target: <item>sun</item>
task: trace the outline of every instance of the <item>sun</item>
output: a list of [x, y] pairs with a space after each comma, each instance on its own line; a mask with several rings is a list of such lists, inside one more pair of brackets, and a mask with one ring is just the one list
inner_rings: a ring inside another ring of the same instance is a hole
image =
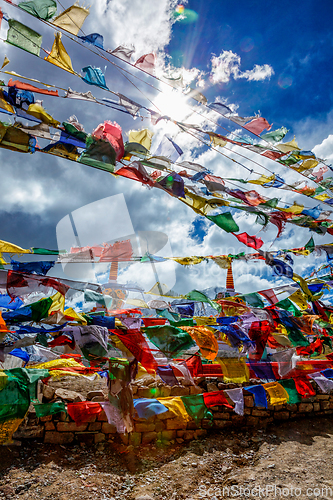
[[187, 102], [187, 98], [183, 95], [177, 92], [168, 89], [159, 94], [154, 101], [154, 103], [158, 109], [156, 110], [163, 115], [166, 115], [172, 119], [178, 121], [182, 121], [191, 115], [193, 111], [192, 111]]

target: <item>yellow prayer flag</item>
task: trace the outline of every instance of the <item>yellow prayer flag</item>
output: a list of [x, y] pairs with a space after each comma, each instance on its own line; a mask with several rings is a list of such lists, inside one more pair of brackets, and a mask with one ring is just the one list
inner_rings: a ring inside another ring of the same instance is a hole
[[46, 112], [46, 111], [41, 105], [37, 103], [32, 103], [34, 104], [30, 104], [28, 108], [27, 113], [41, 120], [42, 122], [47, 124], [56, 128], [60, 125], [60, 122], [56, 120], [50, 115]]
[[142, 129], [144, 130], [137, 131], [131, 130], [128, 135], [129, 135], [129, 143], [134, 142], [134, 143], [138, 143], [142, 145], [149, 151], [151, 146], [152, 136], [153, 138], [154, 133], [148, 129]]
[[325, 200], [330, 199], [330, 196], [328, 194], [325, 193], [318, 195], [313, 198], [316, 199], [320, 201], [327, 201]]
[[53, 313], [59, 312], [64, 313], [65, 297], [64, 295], [59, 292], [50, 297], [52, 299], [52, 303], [51, 306], [48, 311], [48, 316], [49, 316]]
[[308, 301], [312, 301], [313, 300], [313, 296], [310, 290], [309, 289], [307, 284], [305, 280], [297, 274], [293, 273], [293, 277], [292, 279], [299, 284], [305, 296]]
[[[319, 163], [317, 160], [312, 159], [308, 159], [304, 161], [299, 165], [297, 163], [294, 168], [295, 168], [297, 164], [297, 171], [302, 172], [309, 169], [315, 168]], [[297, 155], [295, 156], [299, 156], [301, 155]]]
[[7, 64], [9, 64], [10, 61], [6, 55], [5, 55], [3, 63], [0, 69], [2, 70]]
[[274, 334], [272, 334], [276, 341], [283, 346], [291, 347], [293, 345], [292, 343], [286, 335], [278, 334], [272, 333]]
[[175, 417], [179, 418], [180, 419], [185, 423], [189, 422], [191, 419], [186, 409], [180, 396], [175, 397], [157, 398], [164, 406], [168, 408], [168, 410], [174, 413]]
[[89, 14], [89, 9], [79, 5], [75, 4], [68, 8], [54, 19], [52, 22], [52, 24], [58, 27], [75, 35], [77, 35], [83, 24], [86, 18]]
[[308, 303], [306, 300], [305, 295], [300, 291], [302, 290], [298, 290], [288, 297], [293, 302], [302, 310], [306, 310], [308, 307]]
[[215, 325], [217, 324], [216, 319], [215, 317], [195, 316], [193, 318], [198, 326], [203, 325]]
[[194, 256], [192, 257], [170, 257], [169, 260], [173, 260], [182, 265], [188, 266], [197, 264], [201, 263], [204, 259], [204, 257], [198, 257]]
[[227, 141], [223, 139], [224, 138], [212, 133], [208, 133], [208, 134], [213, 145], [216, 146], [224, 147], [227, 143]]
[[223, 381], [227, 383], [243, 383], [249, 381], [249, 370], [247, 366], [244, 358], [218, 358], [217, 360], [220, 364], [222, 368], [223, 376]]
[[265, 175], [260, 175], [262, 176], [258, 179], [256, 180], [252, 180], [246, 181], [249, 183], [261, 185], [274, 181], [275, 177], [274, 173], [273, 175], [269, 177]]
[[23, 422], [24, 418], [14, 418], [0, 423], [0, 445], [13, 443], [12, 442], [12, 437], [14, 433], [18, 428], [22, 422]]
[[3, 92], [1, 88], [0, 90], [0, 108], [10, 112], [14, 114], [15, 114], [15, 109], [5, 100], [3, 96]]
[[263, 384], [264, 390], [268, 393], [271, 406], [272, 405], [278, 405], [283, 404], [287, 402], [289, 398], [289, 396], [287, 392], [283, 387], [282, 385], [277, 382], [269, 382], [271, 383], [267, 383]]
[[81, 324], [83, 325], [87, 325], [87, 321], [84, 317], [84, 316], [79, 313], [78, 313], [72, 308], [67, 308], [64, 312], [64, 314], [67, 320], [72, 321], [76, 321]]
[[296, 141], [295, 137], [295, 135], [293, 140], [286, 143], [277, 144], [275, 147], [281, 151], [281, 152], [288, 153], [295, 150], [300, 150], [300, 149]]
[[24, 254], [31, 253], [33, 252], [29, 249], [24, 249], [14, 244], [1, 240], [0, 241], [0, 253], [19, 254]]
[[218, 353], [218, 342], [213, 333], [210, 329], [203, 326], [192, 327], [184, 326], [179, 327], [188, 333], [198, 346], [203, 357], [213, 361], [216, 357]]
[[146, 308], [148, 309], [149, 307], [146, 302], [141, 299], [126, 299], [126, 301], [125, 303], [133, 306], [139, 308]]
[[71, 60], [61, 40], [61, 33], [57, 32], [55, 35], [55, 39], [52, 47], [51, 52], [45, 59], [47, 61], [71, 73], [76, 74], [73, 69]]
[[282, 208], [278, 207], [279, 210], [284, 212], [291, 213], [295, 214], [295, 215], [299, 214], [303, 211], [304, 207], [303, 205], [299, 205], [294, 201], [293, 205], [291, 207], [287, 208]]
[[82, 365], [72, 358], [58, 358], [60, 359], [56, 359], [35, 365], [28, 366], [27, 369], [44, 369], [46, 370], [54, 368], [78, 367], [82, 368]]

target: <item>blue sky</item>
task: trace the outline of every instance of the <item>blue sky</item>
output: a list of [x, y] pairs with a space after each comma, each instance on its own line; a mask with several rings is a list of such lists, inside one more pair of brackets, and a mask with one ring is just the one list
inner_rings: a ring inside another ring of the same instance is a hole
[[[251, 116], [259, 111], [276, 129], [284, 125], [290, 130], [285, 140], [292, 140], [294, 133], [302, 149], [315, 149], [317, 155], [333, 163], [332, 59], [331, 23], [333, 6], [330, 1], [279, 2], [275, 3], [261, 1], [229, 3], [225, 2], [191, 0], [184, 6], [198, 14], [195, 23], [174, 22], [173, 13], [177, 5], [176, 0], [93, 0], [91, 4], [90, 13], [83, 27], [86, 33], [100, 32], [104, 37], [104, 47], [112, 49], [121, 44], [134, 44], [136, 50], [132, 60], [153, 51], [157, 54], [161, 72], [165, 63], [177, 68], [185, 68], [184, 77], [189, 82], [189, 74], [196, 75], [198, 90], [206, 95], [209, 102], [219, 99], [233, 106], [240, 116]], [[167, 256], [210, 255], [251, 251], [225, 232], [201, 218], [177, 200], [156, 189], [151, 190], [127, 179], [116, 179], [107, 173], [61, 159], [40, 154], [26, 155], [0, 149], [0, 169], [3, 196], [0, 201], [0, 239], [11, 241], [23, 247], [57, 248], [57, 224], [67, 215], [101, 199], [119, 194], [124, 196], [135, 233], [142, 231], [162, 232], [168, 235], [169, 243], [161, 253]], [[154, 133], [152, 152], [156, 149], [165, 132], [173, 136], [184, 152], [184, 159], [200, 163], [220, 177], [247, 177], [249, 173], [220, 155], [205, 148], [186, 134], [182, 134], [163, 121], [154, 128], [148, 118], [136, 119], [106, 107], [91, 103], [43, 96], [43, 106], [60, 122], [75, 114], [89, 133], [106, 119], [121, 124], [125, 141], [129, 130], [149, 127]], [[183, 110], [183, 97], [170, 92], [163, 84], [118, 61], [120, 66], [131, 72], [134, 85], [122, 76], [115, 67], [63, 36], [63, 42], [77, 72], [89, 63], [104, 70], [109, 89], [126, 95], [147, 107], [153, 102], [175, 118], [191, 115], [188, 119], [208, 128], [210, 118], [219, 119], [217, 115], [194, 115]], [[90, 91], [100, 99], [113, 96], [19, 49], [0, 41], [0, 57], [8, 56], [11, 62], [5, 69], [61, 87], [84, 92]], [[187, 269], [170, 263], [156, 265], [160, 279], [183, 294], [191, 289], [225, 284], [226, 271], [213, 264], [204, 263]], [[257, 235], [265, 241], [264, 250], [303, 246], [312, 234], [306, 229], [288, 225], [280, 238], [275, 240], [276, 228], [270, 224], [264, 233], [251, 215], [238, 211], [235, 217], [242, 231]], [[260, 263], [237, 263], [234, 267], [236, 288], [248, 292], [286, 283], [283, 279], [272, 276], [271, 269]], [[54, 38], [53, 29], [2, 1], [0, 5], [7, 14], [43, 34], [43, 47], [50, 51]], [[147, 290], [153, 285], [154, 276], [139, 264], [122, 269], [121, 280], [139, 282]], [[305, 275], [325, 261], [325, 255], [295, 259], [298, 274]], [[262, 191], [267, 196], [280, 196], [282, 205], [297, 200], [314, 207], [313, 201], [290, 192], [273, 189]], [[267, 159], [263, 164], [291, 181], [296, 181], [298, 176]], [[333, 237], [313, 235], [316, 244], [331, 242]], [[111, 223], [103, 241], [116, 239]], [[257, 157], [248, 155], [249, 160], [244, 162], [250, 169]], [[3, 22], [0, 37], [6, 39], [7, 24]], [[202, 109], [192, 101], [190, 106], [202, 114]], [[220, 123], [230, 128], [230, 122], [221, 119]], [[88, 223], [94, 226], [94, 213]], [[235, 149], [228, 156], [237, 158]], [[67, 8], [72, 3], [68, 0], [64, 3]], [[9, 75], [1, 75], [6, 83]]]
[[237, 4], [210, 0], [206, 1], [191, 0], [187, 6], [198, 13], [198, 20], [193, 24], [175, 23], [173, 30], [173, 36], [166, 50], [173, 58], [176, 64], [180, 63], [188, 67], [194, 67], [208, 71], [212, 52], [219, 55], [222, 50], [230, 50], [241, 57], [241, 66], [243, 70], [250, 69], [255, 65], [269, 64], [274, 70], [274, 75], [264, 82], [249, 82], [242, 80], [231, 80], [226, 84], [214, 86], [207, 94], [212, 96], [217, 93], [228, 99], [235, 99], [239, 104], [241, 113], [247, 114], [260, 109], [262, 116], [269, 117], [276, 127], [283, 124], [289, 128], [294, 122], [311, 117], [317, 119], [323, 118], [332, 109], [332, 87], [333, 49], [332, 26], [333, 5], [329, 0], [318, 2], [307, 0], [300, 3], [286, 0], [278, 2], [250, 1], [239, 1]]

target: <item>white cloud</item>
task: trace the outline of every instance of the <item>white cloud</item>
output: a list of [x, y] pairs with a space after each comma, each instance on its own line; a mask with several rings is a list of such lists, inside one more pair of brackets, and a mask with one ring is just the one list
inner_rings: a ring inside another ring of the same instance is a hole
[[241, 60], [240, 56], [232, 52], [231, 50], [227, 51], [223, 50], [219, 56], [213, 56], [211, 60], [212, 69], [210, 78], [213, 84], [220, 83], [225, 83], [229, 82], [231, 78], [238, 79], [245, 79], [249, 81], [261, 81], [271, 77], [274, 73], [273, 69], [268, 63], [261, 66], [256, 64], [252, 70], [247, 70], [243, 72], [240, 70]]
[[[91, 13], [86, 22], [87, 32], [91, 32], [107, 33], [106, 48], [113, 49], [120, 45], [130, 45], [134, 43], [137, 57], [145, 53], [163, 50], [165, 46], [169, 43], [171, 36], [171, 29], [174, 21], [172, 14], [178, 3], [177, 0], [159, 0], [157, 3], [150, 0], [98, 0], [98, 2], [94, 2], [94, 9], [91, 9]], [[88, 25], [91, 30], [93, 31], [88, 31]]]

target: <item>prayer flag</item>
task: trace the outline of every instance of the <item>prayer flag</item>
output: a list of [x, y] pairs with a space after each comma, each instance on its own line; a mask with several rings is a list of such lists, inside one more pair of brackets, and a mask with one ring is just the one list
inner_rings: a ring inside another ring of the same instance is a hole
[[86, 18], [89, 14], [89, 10], [87, 8], [79, 6], [80, 5], [76, 4], [67, 9], [59, 15], [53, 20], [52, 24], [58, 27], [75, 35], [77, 35], [81, 28]]
[[35, 55], [39, 57], [40, 53], [41, 46], [42, 40], [42, 36], [38, 33], [28, 27], [13, 19], [9, 19], [8, 23], [9, 25], [9, 29], [7, 35], [7, 42]]
[[38, 18], [42, 19], [46, 21], [50, 20], [57, 12], [57, 4], [55, 0], [31, 0], [29, 1], [25, 1], [18, 3], [18, 7], [24, 10], [30, 14]]
[[45, 59], [46, 61], [59, 67], [71, 73], [76, 74], [73, 69], [71, 60], [61, 40], [61, 32], [57, 32], [55, 35], [55, 39], [50, 53]]

